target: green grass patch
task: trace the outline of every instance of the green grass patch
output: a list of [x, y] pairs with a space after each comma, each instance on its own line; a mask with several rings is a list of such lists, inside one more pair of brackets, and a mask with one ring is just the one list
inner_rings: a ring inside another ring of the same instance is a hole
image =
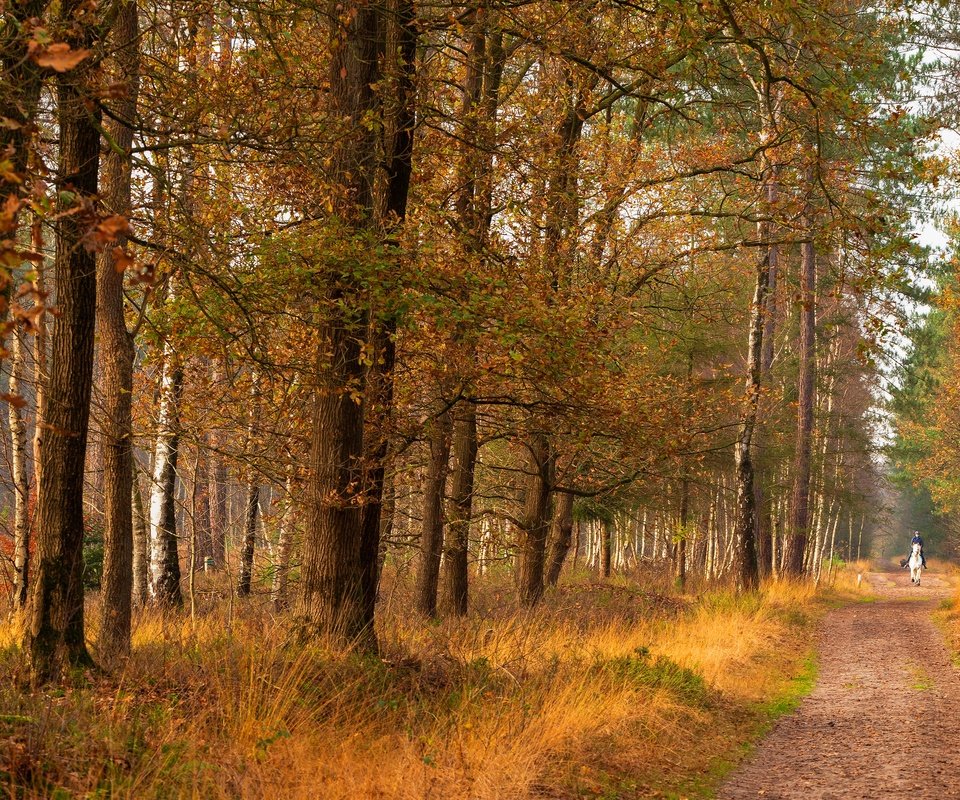
[[702, 676], [693, 670], [680, 666], [668, 658], [661, 656], [653, 658], [647, 648], [636, 648], [631, 654], [603, 662], [600, 668], [618, 679], [626, 680], [640, 687], [652, 689], [665, 689], [686, 705], [695, 706], [704, 706], [708, 699], [708, 689]]
[[932, 679], [920, 665], [911, 665], [912, 681], [911, 688], [917, 691], [928, 691], [934, 688], [934, 683]]
[[818, 666], [815, 654], [811, 651], [805, 657], [801, 663], [800, 670], [785, 686], [782, 692], [767, 702], [759, 705], [757, 709], [767, 720], [768, 725], [785, 714], [791, 713], [797, 709], [802, 701], [814, 688], [818, 673]]

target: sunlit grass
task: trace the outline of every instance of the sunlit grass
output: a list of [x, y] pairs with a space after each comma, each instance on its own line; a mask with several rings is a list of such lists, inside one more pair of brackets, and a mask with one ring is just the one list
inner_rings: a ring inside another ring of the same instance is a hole
[[[136, 616], [131, 659], [113, 676], [90, 674], [85, 686], [28, 695], [9, 682], [0, 689], [0, 781], [12, 795], [31, 797], [72, 796], [151, 797], [421, 798], [426, 796], [488, 798], [532, 796], [558, 763], [567, 763], [598, 737], [623, 734], [664, 747], [733, 704], [756, 705], [784, 691], [784, 655], [806, 636], [818, 606], [810, 586], [775, 582], [744, 598], [719, 590], [699, 596], [672, 596], [622, 581], [561, 586], [534, 613], [515, 610], [502, 587], [476, 599], [481, 611], [465, 619], [428, 623], [408, 613], [403, 588], [393, 591], [379, 622], [380, 658], [294, 643], [283, 619], [271, 614], [265, 601], [206, 603], [196, 619], [144, 610]], [[11, 674], [23, 669], [17, 629], [10, 623], [0, 626], [0, 647]]]

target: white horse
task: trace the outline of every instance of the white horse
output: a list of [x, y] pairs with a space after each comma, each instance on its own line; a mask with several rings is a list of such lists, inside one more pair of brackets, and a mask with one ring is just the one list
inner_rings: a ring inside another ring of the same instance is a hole
[[908, 563], [910, 570], [911, 582], [916, 585], [920, 586], [920, 577], [923, 566], [921, 554], [921, 545], [917, 543], [912, 545], [912, 551]]

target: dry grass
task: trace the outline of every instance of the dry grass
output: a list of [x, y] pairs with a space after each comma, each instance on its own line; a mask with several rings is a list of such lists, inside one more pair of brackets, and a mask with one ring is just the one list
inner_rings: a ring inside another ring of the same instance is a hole
[[[465, 620], [426, 623], [411, 616], [402, 590], [393, 591], [381, 617], [382, 658], [291, 645], [284, 624], [259, 604], [212, 604], [195, 621], [144, 612], [136, 621], [133, 656], [117, 675], [78, 677], [76, 687], [30, 695], [8, 680], [0, 690], [0, 784], [16, 797], [205, 798], [501, 798], [582, 796], [606, 787], [586, 775], [597, 764], [591, 748], [614, 737], [634, 761], [616, 768], [654, 782], [664, 756], [695, 737], [707, 753], [723, 754], [749, 730], [719, 724], [775, 697], [805, 651], [816, 602], [811, 588], [776, 583], [745, 599], [717, 591], [695, 598], [669, 596], [623, 582], [570, 584], [550, 593], [537, 613], [519, 613], [505, 599], [510, 591], [489, 589], [476, 601], [480, 611]], [[10, 675], [22, 669], [14, 628], [0, 628], [3, 666]]]

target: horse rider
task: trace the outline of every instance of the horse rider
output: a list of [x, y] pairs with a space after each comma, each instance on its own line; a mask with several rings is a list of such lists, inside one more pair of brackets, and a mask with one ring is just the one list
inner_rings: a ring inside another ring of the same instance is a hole
[[[918, 544], [920, 547], [920, 554], [923, 568], [925, 569], [927, 565], [926, 566], [925, 556], [923, 550], [923, 540], [921, 536], [918, 531], [914, 531], [912, 540], [911, 541], [911, 551], [914, 544]], [[909, 552], [908, 554], [908, 560], [909, 558]]]

